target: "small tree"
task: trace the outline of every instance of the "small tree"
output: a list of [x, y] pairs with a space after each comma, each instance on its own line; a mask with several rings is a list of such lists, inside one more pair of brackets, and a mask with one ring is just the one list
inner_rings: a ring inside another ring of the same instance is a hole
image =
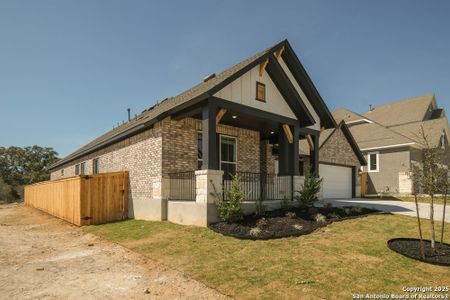
[[[223, 190], [223, 194], [221, 193], [217, 191], [213, 183], [214, 192], [211, 193], [215, 198], [219, 216], [220, 220], [230, 223], [235, 222], [243, 219], [243, 211], [241, 206], [243, 201], [245, 200], [244, 192], [243, 191], [240, 177], [236, 175], [237, 176], [232, 176], [232, 180], [230, 189]], [[228, 200], [225, 202], [223, 195], [224, 194]]]
[[295, 198], [301, 206], [306, 207], [312, 207], [318, 200], [317, 194], [320, 192], [321, 186], [323, 179], [318, 177], [308, 169], [307, 169], [304, 183], [301, 191], [295, 191], [298, 193]]
[[434, 210], [434, 203], [435, 195], [441, 191], [442, 191], [442, 179], [444, 167], [443, 169], [442, 164], [443, 161], [442, 156], [442, 149], [439, 147], [433, 147], [430, 144], [429, 139], [423, 127], [421, 125], [419, 136], [423, 142], [422, 144], [424, 148], [423, 153], [423, 167], [421, 171], [420, 182], [424, 192], [430, 196], [430, 213], [431, 235], [431, 248], [434, 252], [435, 248], [435, 239], [436, 241], [435, 233]]
[[421, 174], [422, 174], [421, 170], [418, 166], [414, 166], [413, 169], [412, 177], [413, 187], [413, 193], [415, 201], [416, 210], [418, 225], [420, 241], [420, 252], [422, 259], [425, 259], [425, 255], [424, 248], [422, 231], [421, 224], [419, 209], [418, 199], [420, 192]]
[[450, 188], [450, 179], [448, 176], [448, 169], [446, 168], [440, 168], [438, 183], [438, 187], [443, 198], [443, 211], [441, 229], [440, 243], [443, 244], [444, 233], [445, 223], [446, 209], [448, 194], [448, 192]]

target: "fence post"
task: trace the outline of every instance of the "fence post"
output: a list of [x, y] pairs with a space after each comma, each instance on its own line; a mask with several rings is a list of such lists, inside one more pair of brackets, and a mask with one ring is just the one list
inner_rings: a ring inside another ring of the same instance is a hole
[[223, 175], [224, 172], [221, 170], [195, 170], [196, 180], [196, 204], [203, 208], [204, 215], [202, 216], [204, 219], [204, 226], [210, 223], [218, 220], [216, 208], [215, 203], [215, 198], [212, 194], [215, 192], [222, 193]]

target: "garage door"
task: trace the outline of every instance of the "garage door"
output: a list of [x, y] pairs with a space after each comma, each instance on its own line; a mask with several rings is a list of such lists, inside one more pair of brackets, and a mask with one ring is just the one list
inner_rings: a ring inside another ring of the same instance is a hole
[[319, 169], [320, 177], [324, 178], [323, 179], [323, 194], [324, 198], [352, 198], [352, 167], [346, 167], [336, 166], [324, 164], [320, 164]]

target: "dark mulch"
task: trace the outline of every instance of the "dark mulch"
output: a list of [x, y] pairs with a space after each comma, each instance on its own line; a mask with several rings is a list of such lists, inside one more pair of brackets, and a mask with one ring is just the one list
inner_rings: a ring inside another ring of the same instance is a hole
[[[294, 236], [306, 235], [333, 222], [361, 216], [377, 212], [377, 210], [359, 207], [315, 207], [310, 209], [302, 208], [292, 208], [287, 212], [283, 210], [268, 211], [263, 217], [254, 215], [245, 216], [243, 220], [235, 223], [220, 222], [209, 225], [209, 228], [216, 232], [220, 233], [227, 236], [231, 236], [242, 239], [263, 240]], [[322, 220], [316, 220], [317, 214], [323, 215]]]
[[424, 246], [425, 259], [422, 259], [420, 252], [420, 239], [404, 238], [396, 238], [388, 241], [388, 247], [392, 250], [404, 256], [424, 262], [437, 265], [450, 266], [450, 245], [445, 243], [441, 244], [438, 242], [435, 243], [435, 251], [432, 251], [431, 246], [431, 241], [427, 240], [423, 240]]

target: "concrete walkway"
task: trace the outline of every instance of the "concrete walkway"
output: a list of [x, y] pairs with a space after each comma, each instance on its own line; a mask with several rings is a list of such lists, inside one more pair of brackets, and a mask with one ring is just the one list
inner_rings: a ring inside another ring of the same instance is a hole
[[[395, 214], [405, 215], [407, 216], [416, 217], [416, 210], [414, 202], [408, 202], [388, 200], [378, 200], [368, 199], [357, 198], [353, 199], [328, 199], [323, 201], [328, 202], [335, 206], [359, 206], [376, 209], [381, 211], [388, 212]], [[419, 212], [421, 218], [429, 218], [430, 210], [430, 205], [425, 203], [419, 203]], [[434, 204], [434, 219], [437, 221], [441, 221], [443, 212], [443, 204]], [[446, 215], [445, 222], [450, 223], [450, 206], [447, 206], [446, 211]]]

